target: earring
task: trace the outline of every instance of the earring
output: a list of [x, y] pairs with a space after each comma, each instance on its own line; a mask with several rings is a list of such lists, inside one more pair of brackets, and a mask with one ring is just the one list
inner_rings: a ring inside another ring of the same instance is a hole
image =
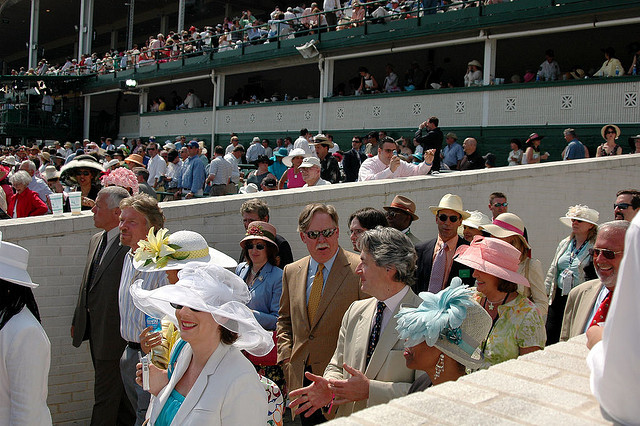
[[444, 355], [445, 354], [441, 353], [435, 366], [435, 373], [433, 379], [433, 381], [437, 380], [444, 371], [445, 367], [444, 360]]

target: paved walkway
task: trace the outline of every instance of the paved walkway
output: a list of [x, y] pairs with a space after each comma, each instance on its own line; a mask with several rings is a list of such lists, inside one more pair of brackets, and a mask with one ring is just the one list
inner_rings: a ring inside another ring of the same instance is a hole
[[588, 367], [585, 362], [588, 351], [585, 345], [586, 339], [583, 335], [570, 340], [501, 364], [486, 370], [480, 371], [461, 378], [457, 381], [441, 384], [425, 391], [394, 400], [387, 404], [376, 406], [356, 413], [349, 417], [335, 420], [330, 425], [417, 425], [421, 424], [472, 425], [538, 424], [553, 425], [593, 425], [612, 424], [603, 419], [597, 402], [590, 392]]

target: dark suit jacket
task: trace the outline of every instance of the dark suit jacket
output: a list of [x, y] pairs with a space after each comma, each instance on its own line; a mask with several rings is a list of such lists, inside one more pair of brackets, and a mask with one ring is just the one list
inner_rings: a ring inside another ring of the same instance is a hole
[[[425, 152], [430, 149], [436, 149], [436, 150], [431, 170], [440, 171], [440, 153], [444, 139], [443, 134], [439, 127], [434, 128], [433, 130], [423, 129], [418, 129], [415, 134], [415, 137], [417, 141], [423, 148]], [[427, 131], [426, 135], [423, 136], [423, 131]]]
[[[362, 153], [356, 152], [353, 148], [344, 154], [343, 163], [343, 169], [345, 173], [346, 178], [346, 182], [355, 182], [358, 178], [358, 174], [361, 163], [368, 158]], [[360, 162], [358, 159], [359, 156]]]
[[[79, 347], [83, 341], [89, 338], [94, 358], [102, 360], [114, 360], [120, 358], [126, 344], [120, 334], [120, 321], [118, 297], [118, 293], [124, 256], [130, 248], [120, 245], [118, 240], [114, 241], [105, 253], [103, 259], [96, 272], [93, 283], [88, 283], [90, 266], [100, 242], [103, 232], [99, 232], [91, 238], [88, 256], [72, 324], [74, 328], [73, 346]], [[90, 284], [88, 295], [86, 288]]]
[[[417, 263], [416, 283], [414, 289], [417, 294], [428, 289], [432, 266], [434, 251], [437, 241], [437, 237], [429, 241], [416, 245], [416, 251], [418, 256]], [[472, 277], [473, 269], [459, 263], [454, 260], [448, 277], [445, 280], [446, 284], [445, 287], [449, 285], [452, 278], [456, 277], [460, 277], [464, 283], [473, 286], [476, 280]], [[456, 245], [456, 249], [462, 245], [467, 245], [470, 243], [458, 236], [458, 241]]]

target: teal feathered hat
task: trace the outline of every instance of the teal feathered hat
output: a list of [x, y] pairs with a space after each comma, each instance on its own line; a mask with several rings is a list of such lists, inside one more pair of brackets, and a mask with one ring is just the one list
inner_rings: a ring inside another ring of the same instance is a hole
[[473, 300], [474, 291], [462, 284], [460, 278], [454, 278], [450, 286], [436, 294], [422, 291], [418, 296], [424, 300], [417, 308], [402, 307], [397, 315], [397, 330], [401, 339], [406, 339], [405, 346], [410, 347], [417, 345], [425, 341], [428, 346], [434, 346], [448, 356], [469, 368], [479, 368], [482, 364], [482, 357], [480, 353], [479, 346], [486, 338], [491, 328], [492, 319], [483, 307]]

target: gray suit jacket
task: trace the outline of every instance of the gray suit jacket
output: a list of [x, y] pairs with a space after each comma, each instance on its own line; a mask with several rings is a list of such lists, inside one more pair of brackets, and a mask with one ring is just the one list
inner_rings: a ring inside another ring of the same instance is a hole
[[584, 333], [584, 329], [593, 309], [595, 303], [602, 286], [600, 279], [595, 279], [581, 284], [571, 290], [568, 297], [564, 313], [560, 337], [560, 341], [564, 341]]
[[72, 323], [74, 327], [73, 345], [79, 347], [83, 340], [89, 339], [94, 358], [104, 360], [114, 360], [120, 358], [126, 344], [120, 334], [120, 322], [118, 298], [118, 292], [124, 256], [130, 248], [120, 245], [118, 240], [114, 241], [105, 253], [94, 277], [93, 283], [88, 283], [90, 267], [104, 231], [96, 234], [91, 238], [87, 260]]
[[395, 310], [394, 315], [384, 329], [381, 335], [370, 360], [369, 364], [365, 366], [371, 326], [376, 310], [378, 299], [372, 298], [353, 302], [343, 317], [336, 349], [331, 360], [324, 373], [324, 377], [328, 379], [347, 379], [351, 376], [343, 368], [343, 362], [364, 373], [369, 380], [369, 399], [340, 405], [337, 410], [336, 416], [347, 416], [356, 411], [375, 405], [388, 402], [392, 399], [406, 395], [415, 379], [423, 374], [423, 372], [407, 368], [404, 356], [404, 342], [399, 338], [396, 329], [397, 321], [395, 316], [402, 305], [417, 306], [423, 301], [413, 291], [409, 290]]

